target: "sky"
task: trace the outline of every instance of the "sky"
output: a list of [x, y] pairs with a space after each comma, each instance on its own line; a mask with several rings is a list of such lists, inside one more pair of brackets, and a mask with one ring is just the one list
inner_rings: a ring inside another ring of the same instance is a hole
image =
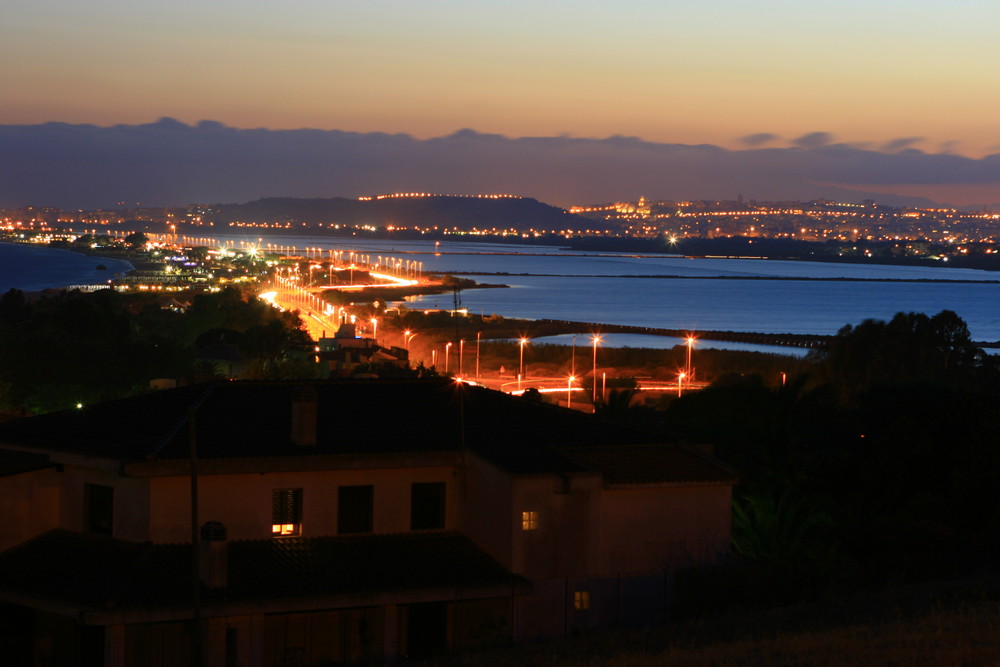
[[[444, 137], [464, 128], [507, 137], [637, 138], [663, 144], [711, 144], [730, 150], [811, 146], [808, 138], [891, 154], [906, 149], [978, 159], [1000, 151], [1000, 86], [995, 85], [1000, 46], [994, 31], [1000, 23], [1000, 4], [993, 0], [843, 0], [838, 3], [794, 0], [604, 1], [301, 0], [283, 3], [242, 0], [139, 2], [132, 0], [6, 0], [0, 34], [0, 125], [29, 125], [51, 122], [105, 126], [150, 123], [167, 116], [191, 125], [207, 119], [235, 128], [314, 129], [408, 134], [419, 140]], [[1000, 196], [1000, 185], [965, 183], [962, 198]], [[931, 184], [897, 184], [921, 194]], [[942, 185], [941, 196], [959, 192], [955, 183]]]

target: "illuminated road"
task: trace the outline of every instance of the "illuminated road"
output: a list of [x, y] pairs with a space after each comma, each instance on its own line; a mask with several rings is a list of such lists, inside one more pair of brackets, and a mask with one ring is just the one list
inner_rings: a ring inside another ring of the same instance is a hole
[[284, 311], [299, 311], [300, 317], [312, 339], [316, 341], [323, 337], [333, 337], [339, 327], [339, 323], [334, 312], [325, 309], [330, 305], [317, 297], [293, 285], [276, 285], [266, 289], [259, 297]]

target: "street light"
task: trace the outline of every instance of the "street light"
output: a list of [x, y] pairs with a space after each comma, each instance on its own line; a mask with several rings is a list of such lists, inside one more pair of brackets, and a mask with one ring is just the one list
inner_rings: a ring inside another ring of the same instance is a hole
[[478, 382], [480, 375], [480, 344], [481, 332], [477, 332], [476, 341], [476, 379]]
[[681, 397], [682, 391], [682, 383], [686, 376], [685, 372], [681, 372], [678, 376], [678, 397]]
[[459, 370], [459, 375], [460, 377], [464, 375], [464, 339], [460, 339], [459, 348], [460, 355]]
[[403, 339], [404, 343], [404, 349], [409, 353], [409, 344], [413, 337], [414, 337], [418, 334], [409, 330], [405, 330]]
[[520, 348], [519, 373], [518, 376], [518, 389], [520, 392], [521, 388], [522, 379], [524, 376], [524, 348], [528, 341], [527, 337], [522, 337], [519, 342]]
[[572, 395], [572, 385], [575, 379], [575, 375], [571, 375], [568, 377], [567, 394], [567, 407], [570, 408], [572, 407], [571, 397]]
[[693, 377], [692, 362], [692, 350], [695, 339], [694, 336], [689, 334], [686, 339], [687, 349], [687, 359], [685, 371], [687, 377]]
[[593, 372], [592, 376], [593, 384], [593, 394], [592, 399], [596, 412], [597, 392], [597, 383], [596, 370], [597, 366], [596, 363], [598, 343], [601, 341], [601, 336], [595, 335], [592, 340], [593, 346]]
[[377, 318], [373, 317], [370, 319], [373, 329], [373, 338], [377, 346], [378, 343], [377, 336], [377, 326], [378, 322]]
[[575, 356], [577, 336], [576, 334], [573, 334], [572, 339], [571, 364], [571, 376], [575, 376]]
[[449, 357], [450, 349], [453, 344], [452, 342], [448, 342], [445, 347], [445, 367], [444, 371], [447, 375], [449, 364]]

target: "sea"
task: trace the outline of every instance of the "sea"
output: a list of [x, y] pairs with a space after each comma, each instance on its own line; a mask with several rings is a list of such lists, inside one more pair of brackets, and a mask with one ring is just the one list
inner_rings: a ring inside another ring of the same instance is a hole
[[[50, 248], [43, 245], [6, 243], [0, 241], [0, 295], [13, 288], [28, 292], [79, 285], [105, 284], [116, 275], [121, 275], [133, 269], [132, 264], [124, 260], [85, 255], [67, 250]], [[105, 268], [99, 269], [102, 264]]]
[[[216, 236], [219, 243], [235, 247], [279, 248], [323, 260], [335, 251], [355, 252], [385, 265], [391, 260], [424, 272], [453, 273], [487, 284], [504, 284], [507, 288], [469, 289], [460, 291], [461, 306], [475, 313], [533, 319], [546, 318], [598, 323], [620, 324], [690, 331], [713, 330], [773, 333], [834, 334], [844, 326], [868, 319], [890, 319], [897, 311], [932, 314], [951, 309], [967, 322], [974, 341], [1000, 342], [1000, 272], [932, 266], [902, 266], [769, 260], [750, 258], [691, 258], [676, 255], [582, 252], [550, 246], [452, 241], [396, 241], [324, 236], [258, 236], [228, 234]], [[0, 286], [36, 289], [94, 280], [96, 263], [108, 264], [109, 272], [121, 271], [106, 260], [41, 248], [0, 246]], [[602, 346], [671, 347], [681, 342], [673, 338], [616, 334], [603, 337]], [[452, 309], [453, 295], [428, 295], [407, 300], [406, 307]], [[700, 346], [789, 352], [788, 348], [705, 341]], [[21, 268], [9, 272], [6, 257], [31, 252], [15, 260]], [[554, 342], [570, 342], [567, 336], [548, 339]]]

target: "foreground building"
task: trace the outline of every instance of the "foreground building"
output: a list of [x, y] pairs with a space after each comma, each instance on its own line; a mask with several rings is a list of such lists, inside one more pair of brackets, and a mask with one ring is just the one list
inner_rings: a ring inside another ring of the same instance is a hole
[[717, 562], [729, 551], [732, 472], [709, 457], [645, 433], [605, 423], [579, 413], [453, 382], [372, 380], [273, 383], [229, 382], [194, 386], [0, 424], [0, 633], [5, 654], [31, 665], [191, 665], [192, 650], [211, 665], [329, 664], [425, 657], [443, 651], [661, 620], [668, 609], [671, 575], [679, 568]]

